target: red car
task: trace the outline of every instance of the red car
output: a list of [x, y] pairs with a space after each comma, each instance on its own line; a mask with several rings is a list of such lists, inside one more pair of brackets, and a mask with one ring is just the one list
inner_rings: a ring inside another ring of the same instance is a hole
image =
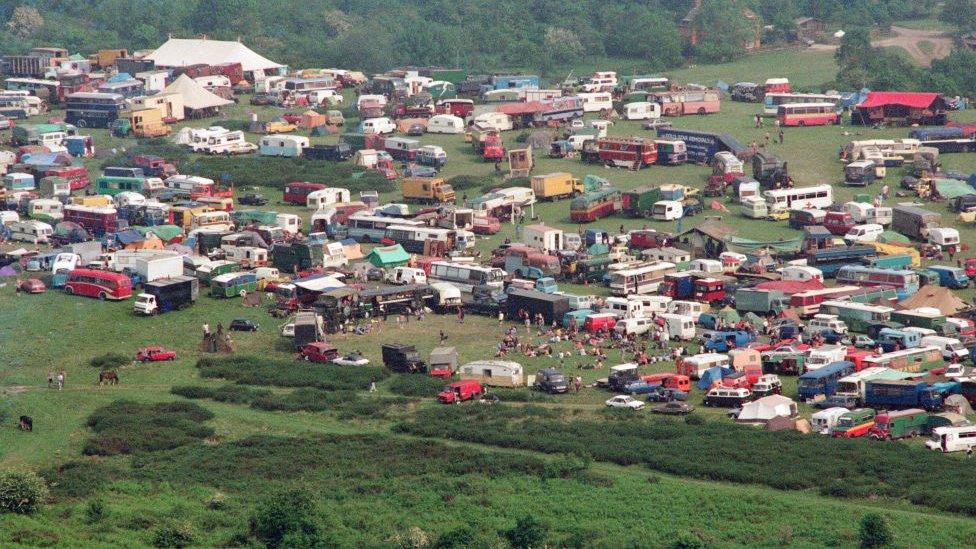
[[313, 342], [305, 345], [302, 349], [298, 356], [299, 359], [319, 363], [327, 363], [338, 357], [339, 353], [336, 347], [326, 342]]
[[152, 346], [140, 349], [139, 349], [136, 356], [136, 360], [143, 362], [170, 361], [175, 360], [177, 356], [176, 352], [165, 348], [161, 346]]
[[46, 291], [46, 285], [40, 279], [30, 278], [19, 282], [16, 287], [16, 291], [34, 294], [42, 293]]

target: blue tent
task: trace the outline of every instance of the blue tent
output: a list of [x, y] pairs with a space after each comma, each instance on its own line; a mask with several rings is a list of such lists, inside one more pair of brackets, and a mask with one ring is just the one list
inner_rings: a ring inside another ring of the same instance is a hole
[[719, 382], [725, 377], [735, 372], [730, 368], [715, 366], [717, 367], [710, 368], [703, 372], [698, 383], [698, 388], [703, 390], [707, 389], [717, 382]]

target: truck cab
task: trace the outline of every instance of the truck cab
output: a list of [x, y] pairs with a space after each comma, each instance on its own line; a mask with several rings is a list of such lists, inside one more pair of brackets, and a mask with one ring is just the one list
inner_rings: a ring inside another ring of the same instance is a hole
[[544, 370], [540, 370], [536, 375], [535, 380], [535, 388], [551, 394], [562, 393], [566, 393], [569, 388], [569, 384], [564, 375], [554, 368], [549, 368]]
[[899, 330], [888, 328], [882, 328], [875, 339], [884, 352], [888, 353], [896, 350], [914, 348], [919, 346], [921, 342], [921, 334], [913, 331]]
[[940, 285], [953, 289], [960, 289], [967, 288], [970, 284], [970, 279], [967, 275], [965, 269], [947, 266], [937, 265], [928, 266], [928, 269], [936, 273], [939, 277], [939, 281]]

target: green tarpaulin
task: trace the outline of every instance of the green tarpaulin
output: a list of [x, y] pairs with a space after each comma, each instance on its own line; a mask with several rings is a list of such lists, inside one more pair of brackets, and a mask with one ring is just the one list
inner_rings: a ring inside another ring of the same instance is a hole
[[161, 226], [144, 227], [138, 226], [132, 228], [144, 235], [145, 235], [151, 232], [164, 242], [170, 242], [183, 235], [183, 230], [174, 225], [159, 225]]
[[935, 182], [935, 186], [940, 196], [948, 200], [951, 200], [957, 197], [973, 193], [973, 188], [967, 182], [954, 179], [937, 179]]
[[717, 316], [721, 318], [725, 323], [733, 323], [737, 322], [741, 320], [740, 316], [736, 310], [728, 306], [726, 306], [717, 313]]
[[401, 245], [397, 244], [392, 246], [374, 248], [367, 256], [368, 261], [375, 266], [380, 267], [393, 267], [405, 265], [409, 261], [410, 255], [403, 249]]
[[773, 241], [759, 241], [733, 236], [727, 236], [725, 240], [727, 245], [731, 251], [742, 253], [750, 253], [758, 250], [767, 249], [773, 252], [784, 253], [798, 252], [802, 241], [802, 237]]
[[885, 244], [891, 243], [906, 244], [910, 244], [911, 242], [909, 238], [896, 232], [888, 230], [881, 233], [878, 238], [877, 242]]

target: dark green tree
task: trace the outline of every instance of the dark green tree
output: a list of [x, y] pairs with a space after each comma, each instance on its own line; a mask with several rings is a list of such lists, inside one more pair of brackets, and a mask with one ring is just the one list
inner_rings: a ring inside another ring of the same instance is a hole
[[893, 536], [885, 519], [880, 515], [876, 513], [871, 513], [864, 515], [860, 522], [859, 531], [860, 548], [864, 549], [875, 549], [889, 546], [893, 541]]
[[515, 549], [528, 549], [541, 547], [545, 541], [548, 534], [548, 528], [543, 524], [531, 516], [524, 516], [518, 520], [513, 528], [503, 532], [503, 537], [507, 539], [511, 546]]

